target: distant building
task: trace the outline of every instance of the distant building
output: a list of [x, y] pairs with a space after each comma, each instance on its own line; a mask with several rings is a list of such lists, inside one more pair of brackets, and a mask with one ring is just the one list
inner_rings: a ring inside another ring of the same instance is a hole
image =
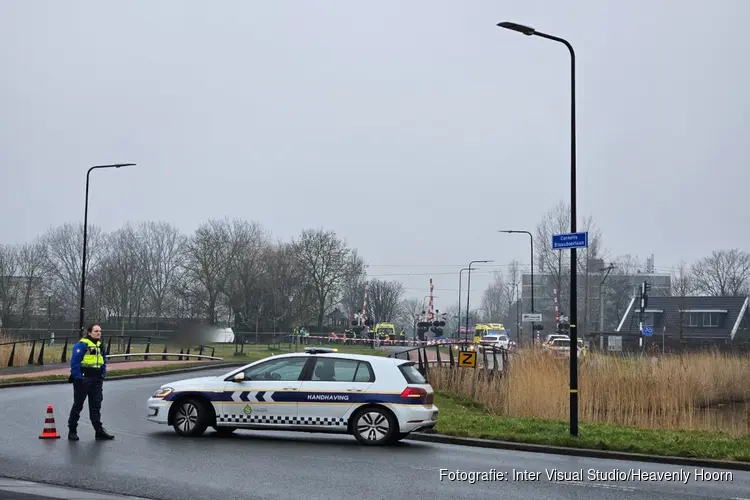
[[[604, 329], [612, 330], [618, 323], [630, 299], [637, 294], [638, 289], [645, 279], [651, 286], [651, 296], [668, 296], [671, 292], [671, 275], [664, 273], [638, 273], [630, 274], [618, 273], [616, 269], [610, 272], [602, 284], [605, 272], [598, 272], [602, 267], [601, 261], [592, 261], [591, 270], [588, 275], [580, 272], [577, 278], [578, 284], [578, 317], [579, 331], [583, 334], [600, 330], [602, 302], [604, 300]], [[556, 275], [549, 273], [534, 273], [534, 310], [543, 315], [544, 330], [541, 335], [553, 333], [555, 326], [555, 307], [554, 303], [555, 291], [560, 285], [555, 281]], [[523, 312], [531, 312], [531, 273], [524, 273], [522, 277], [522, 292]], [[569, 275], [563, 275], [562, 290], [557, 289], [557, 296], [569, 297]], [[566, 303], [557, 307], [566, 316], [570, 315]], [[524, 324], [524, 332], [530, 331], [530, 324]]]
[[692, 296], [688, 297], [650, 297], [643, 316], [643, 323], [646, 329], [651, 332], [651, 336], [641, 336], [640, 323], [641, 318], [638, 297], [632, 298], [625, 313], [614, 332], [605, 332], [590, 337], [594, 344], [602, 350], [615, 351], [625, 351], [640, 348], [642, 342], [648, 345], [694, 347], [711, 346], [750, 345], [750, 298], [744, 296], [734, 297], [717, 297]]

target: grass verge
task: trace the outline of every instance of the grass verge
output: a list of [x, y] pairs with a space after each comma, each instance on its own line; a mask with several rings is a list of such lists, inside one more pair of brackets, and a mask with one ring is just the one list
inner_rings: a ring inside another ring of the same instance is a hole
[[[147, 367], [117, 370], [115, 369], [108, 371], [108, 378], [126, 375], [138, 375], [154, 373], [167, 373], [178, 370], [182, 370], [190, 368], [196, 368], [206, 366], [210, 366], [196, 363], [181, 363], [183, 364], [165, 365], [160, 365]], [[13, 383], [67, 380], [69, 375], [44, 375], [36, 377], [17, 377], [0, 379], [0, 386]]]
[[568, 421], [555, 421], [527, 418], [503, 417], [491, 414], [488, 410], [470, 400], [437, 393], [434, 402], [441, 410], [436, 432], [452, 436], [499, 440], [523, 443], [559, 446], [647, 454], [652, 455], [750, 462], [750, 437], [737, 438], [727, 433], [690, 430], [673, 431], [640, 429], [604, 423], [580, 422], [579, 427], [579, 437], [570, 437]]

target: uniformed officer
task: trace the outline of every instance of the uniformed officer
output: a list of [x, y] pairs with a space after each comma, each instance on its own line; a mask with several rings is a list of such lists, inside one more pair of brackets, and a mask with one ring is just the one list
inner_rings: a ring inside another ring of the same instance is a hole
[[84, 403], [88, 397], [90, 421], [95, 431], [95, 440], [109, 440], [115, 437], [106, 432], [101, 423], [101, 405], [103, 398], [103, 382], [106, 375], [106, 359], [101, 339], [101, 327], [97, 323], [88, 327], [86, 336], [73, 346], [71, 358], [71, 373], [68, 381], [74, 384], [74, 400], [68, 422], [69, 431], [68, 439], [72, 441], [78, 441], [77, 426]]

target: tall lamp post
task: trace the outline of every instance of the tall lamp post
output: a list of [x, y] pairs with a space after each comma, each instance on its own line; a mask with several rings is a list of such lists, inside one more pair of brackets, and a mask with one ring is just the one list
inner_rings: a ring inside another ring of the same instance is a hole
[[89, 187], [90, 174], [94, 169], [115, 168], [134, 166], [137, 164], [131, 163], [119, 163], [121, 164], [101, 165], [93, 166], [88, 169], [86, 177], [85, 202], [84, 221], [83, 246], [82, 259], [81, 281], [80, 300], [79, 325], [79, 337], [83, 337], [84, 325], [85, 297], [86, 271], [87, 243], [87, 227], [88, 209]]
[[[535, 36], [563, 44], [569, 50], [571, 65], [570, 75], [571, 83], [570, 148], [570, 158], [571, 234], [576, 232], [576, 118], [575, 85], [575, 52], [571, 44], [565, 39], [538, 31], [531, 27], [511, 22], [500, 22], [497, 26], [524, 34], [528, 36]], [[577, 341], [577, 250], [573, 246], [570, 250], [571, 263], [570, 268], [570, 340], [572, 347], [570, 351], [570, 432], [572, 436], [578, 436], [578, 379]]]
[[475, 263], [488, 263], [495, 262], [492, 260], [477, 260], [475, 261], [471, 261], [468, 267], [467, 292], [467, 301], [466, 312], [465, 329], [466, 327], [465, 339], [468, 343], [468, 327], [469, 323], [470, 301], [470, 284], [472, 265]]
[[[534, 252], [533, 237], [532, 233], [528, 231], [518, 230], [501, 230], [497, 232], [512, 234], [526, 234], [530, 237], [531, 259], [531, 313], [535, 313], [534, 296]], [[535, 332], [535, 322], [532, 322], [532, 326], [531, 337], [533, 340]]]
[[457, 337], [460, 341], [460, 334], [461, 312], [461, 299], [462, 277], [462, 272], [470, 268], [462, 268], [459, 273], [459, 280], [458, 303], [458, 308], [457, 319], [458, 317], [457, 326]]

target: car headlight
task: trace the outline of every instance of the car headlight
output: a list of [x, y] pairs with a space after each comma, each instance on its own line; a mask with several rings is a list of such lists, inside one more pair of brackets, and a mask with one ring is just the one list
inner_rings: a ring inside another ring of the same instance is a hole
[[174, 392], [174, 389], [170, 387], [162, 387], [157, 390], [156, 390], [152, 396], [152, 397], [157, 398], [163, 398]]

